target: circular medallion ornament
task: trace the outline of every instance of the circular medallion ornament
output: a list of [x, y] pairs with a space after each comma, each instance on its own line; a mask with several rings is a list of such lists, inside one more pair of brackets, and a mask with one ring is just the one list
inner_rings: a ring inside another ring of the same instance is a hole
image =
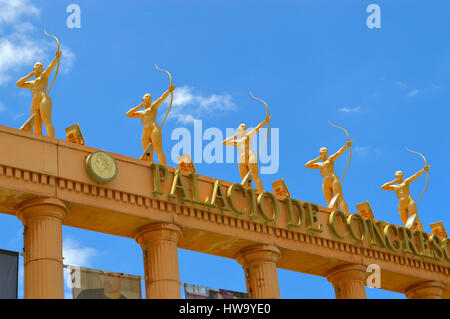
[[116, 162], [112, 156], [107, 153], [103, 151], [95, 151], [88, 156], [86, 160], [86, 165], [87, 171], [89, 175], [92, 179], [98, 183], [104, 183], [112, 181], [117, 175], [118, 171], [118, 167]]

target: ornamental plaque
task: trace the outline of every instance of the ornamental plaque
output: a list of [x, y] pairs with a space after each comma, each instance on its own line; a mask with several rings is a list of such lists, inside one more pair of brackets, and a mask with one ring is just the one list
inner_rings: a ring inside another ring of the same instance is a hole
[[118, 167], [116, 162], [112, 156], [107, 153], [103, 151], [95, 151], [88, 156], [86, 160], [86, 168], [89, 175], [92, 179], [98, 183], [106, 183], [112, 181], [117, 175], [118, 171]]

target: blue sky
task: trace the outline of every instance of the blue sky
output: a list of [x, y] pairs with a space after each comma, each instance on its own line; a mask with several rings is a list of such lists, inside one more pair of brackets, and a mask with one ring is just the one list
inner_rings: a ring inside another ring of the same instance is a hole
[[[426, 231], [430, 231], [429, 224], [441, 220], [449, 228], [450, 220], [445, 210], [450, 182], [450, 167], [445, 161], [449, 154], [450, 45], [448, 39], [450, 2], [446, 1], [238, 1], [74, 1], [10, 1], [0, 0], [0, 23], [0, 125], [19, 127], [26, 120], [31, 101], [30, 92], [15, 87], [15, 81], [31, 71], [35, 61], [42, 60], [47, 66], [55, 51], [55, 43], [42, 33], [43, 28], [59, 37], [63, 51], [60, 72], [51, 93], [53, 101], [53, 119], [57, 138], [65, 139], [64, 128], [79, 122], [88, 146], [135, 157], [141, 154], [141, 125], [138, 120], [125, 117], [126, 110], [140, 103], [143, 95], [149, 92], [156, 98], [168, 88], [168, 77], [154, 68], [155, 63], [171, 72], [179, 93], [170, 116], [163, 128], [165, 153], [171, 166], [170, 152], [176, 142], [170, 139], [171, 131], [182, 126], [193, 132], [192, 119], [202, 120], [203, 128], [236, 128], [242, 121], [252, 127], [264, 119], [265, 107], [248, 96], [249, 90], [267, 102], [272, 116], [271, 127], [279, 129], [279, 169], [277, 173], [261, 177], [268, 190], [273, 181], [284, 178], [294, 198], [325, 205], [319, 172], [304, 168], [304, 163], [316, 157], [320, 147], [327, 146], [332, 153], [347, 141], [342, 131], [329, 126], [328, 120], [345, 127], [354, 143], [352, 160], [344, 182], [344, 194], [351, 212], [357, 203], [369, 200], [377, 219], [401, 225], [395, 193], [380, 190], [382, 184], [393, 179], [395, 170], [402, 169], [408, 177], [423, 167], [422, 158], [405, 151], [405, 146], [423, 153], [431, 166], [429, 186], [419, 206], [419, 215]], [[66, 261], [75, 260], [82, 266], [143, 275], [142, 252], [133, 240], [65, 227], [62, 232], [66, 245]], [[245, 292], [244, 276], [240, 266], [233, 260], [179, 250], [181, 281]], [[278, 269], [282, 298], [335, 298], [331, 285], [324, 279]], [[0, 248], [22, 251], [22, 225], [15, 217], [1, 215]], [[234, 182], [239, 181], [237, 164], [199, 164], [195, 165], [199, 173]], [[73, 2], [81, 7], [81, 29], [71, 29], [66, 26], [66, 8]], [[369, 29], [366, 25], [367, 7], [372, 2], [381, 7], [381, 29]], [[366, 288], [368, 298], [405, 298], [400, 294]], [[417, 200], [425, 185], [425, 174], [411, 185], [411, 194]], [[336, 171], [341, 177], [348, 160], [348, 152], [336, 162]], [[168, 105], [162, 105], [160, 117], [164, 116]]]

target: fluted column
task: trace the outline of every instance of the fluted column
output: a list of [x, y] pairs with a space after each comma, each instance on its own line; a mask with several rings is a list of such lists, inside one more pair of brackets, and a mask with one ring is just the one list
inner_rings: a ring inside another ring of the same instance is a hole
[[175, 224], [165, 223], [147, 225], [141, 228], [136, 232], [135, 239], [142, 247], [144, 258], [144, 262], [146, 298], [151, 299], [181, 299], [179, 272], [178, 257], [177, 250], [178, 242], [182, 235], [182, 229]]
[[68, 211], [67, 208], [63, 202], [54, 198], [38, 198], [21, 203], [18, 208], [17, 216], [23, 223], [25, 229], [24, 232], [24, 298], [29, 299], [63, 299], [64, 295], [62, 241], [62, 223]]
[[277, 273], [277, 263], [281, 255], [279, 250], [276, 246], [270, 245], [259, 244], [257, 245], [249, 246], [239, 251], [236, 258], [238, 263], [242, 265], [245, 273], [248, 293], [252, 299], [280, 299], [280, 292]]
[[330, 283], [331, 282], [335, 290], [336, 299], [366, 299], [365, 285], [366, 275], [366, 266], [362, 265], [354, 264], [345, 265], [339, 266], [330, 270], [327, 279]]
[[405, 290], [406, 297], [409, 299], [442, 299], [443, 293], [445, 289], [445, 285], [443, 283], [435, 281], [426, 281], [413, 285], [409, 287]]

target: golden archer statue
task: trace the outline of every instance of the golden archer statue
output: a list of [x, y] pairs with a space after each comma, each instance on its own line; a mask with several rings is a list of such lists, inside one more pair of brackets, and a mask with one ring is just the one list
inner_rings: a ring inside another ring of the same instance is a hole
[[[42, 123], [44, 123], [46, 130], [48, 136], [53, 137], [55, 136], [55, 130], [51, 121], [52, 109], [52, 101], [49, 95], [49, 93], [53, 85], [57, 75], [59, 67], [59, 60], [61, 56], [59, 41], [55, 36], [49, 34], [44, 30], [45, 34], [55, 39], [57, 43], [57, 49], [55, 57], [47, 69], [43, 71], [43, 64], [40, 62], [36, 62], [31, 73], [17, 81], [16, 86], [23, 88], [30, 89], [32, 94], [32, 102], [30, 115], [34, 117], [34, 123], [35, 133], [42, 136]], [[58, 65], [53, 81], [48, 91], [47, 92], [48, 79], [56, 64]], [[33, 81], [27, 81], [33, 76], [37, 78]], [[32, 123], [28, 129], [32, 130], [33, 125]]]
[[[349, 215], [348, 206], [343, 196], [341, 182], [334, 171], [334, 161], [344, 153], [348, 147], [350, 151], [350, 155], [346, 170], [344, 172], [342, 179], [342, 183], [350, 163], [351, 157], [351, 147], [353, 143], [349, 138], [349, 136], [346, 130], [329, 122], [333, 126], [344, 130], [347, 136], [347, 143], [334, 154], [329, 157], [327, 148], [323, 147], [321, 148], [319, 157], [310, 161], [305, 164], [305, 167], [311, 169], [319, 169], [323, 179], [322, 189], [329, 208], [340, 208], [345, 214]], [[321, 159], [322, 163], [318, 163]]]
[[[411, 152], [418, 154], [423, 158], [425, 163], [424, 168], [419, 171], [410, 177], [403, 180], [403, 172], [398, 170], [395, 174], [395, 179], [381, 186], [382, 189], [388, 191], [395, 191], [397, 196], [399, 200], [398, 209], [404, 227], [406, 227], [408, 220], [415, 215], [415, 219], [414, 223], [410, 229], [417, 229], [423, 231], [423, 227], [418, 217], [418, 213], [416, 204], [414, 200], [410, 194], [410, 183], [415, 180], [419, 177], [425, 172], [427, 172], [427, 182], [425, 187], [419, 199], [419, 203], [420, 205], [420, 200], [426, 189], [428, 185], [429, 177], [429, 172], [430, 167], [427, 163], [425, 157], [421, 154], [417, 152], [406, 149]], [[397, 185], [393, 184], [397, 183]]]
[[252, 150], [252, 140], [254, 135], [270, 121], [269, 110], [267, 104], [262, 100], [253, 96], [251, 91], [249, 95], [265, 104], [267, 113], [265, 120], [258, 124], [257, 127], [248, 132], [246, 124], [240, 124], [238, 128], [238, 133], [224, 140], [222, 145], [231, 146], [236, 146], [240, 156], [238, 166], [239, 172], [245, 186], [251, 186], [251, 182], [248, 178], [250, 173], [255, 183], [256, 188], [259, 193], [263, 192], [263, 185], [259, 176], [258, 163], [259, 153], [267, 140], [269, 132], [269, 127], [268, 125], [266, 140], [261, 146], [256, 157]]
[[[160, 164], [166, 165], [166, 158], [163, 152], [161, 129], [171, 109], [173, 98], [173, 92], [176, 88], [172, 84], [172, 77], [168, 71], [160, 69], [155, 65], [156, 69], [166, 72], [170, 78], [170, 83], [169, 88], [159, 99], [152, 103], [152, 96], [148, 93], [143, 96], [143, 102], [128, 111], [126, 115], [131, 118], [140, 118], [143, 125], [142, 144], [145, 154], [150, 154], [150, 160], [152, 160], [153, 148], [154, 148], [159, 160]], [[156, 122], [157, 110], [163, 101], [168, 97], [169, 93], [171, 94], [171, 99], [169, 108], [165, 117], [160, 127]], [[144, 107], [144, 111], [137, 111]]]

